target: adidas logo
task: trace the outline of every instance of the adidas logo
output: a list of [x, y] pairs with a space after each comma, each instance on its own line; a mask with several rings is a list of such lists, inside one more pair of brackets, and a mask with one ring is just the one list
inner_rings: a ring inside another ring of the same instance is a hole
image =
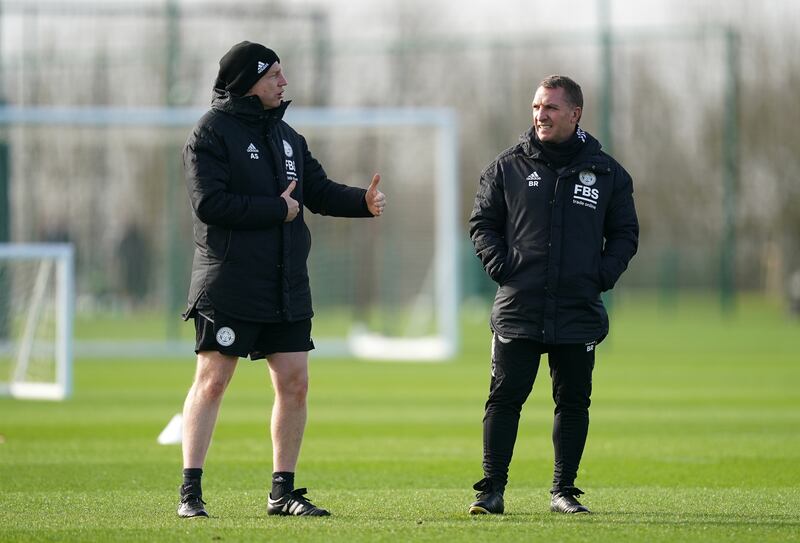
[[255, 145], [251, 143], [248, 147], [247, 150], [248, 153], [258, 153], [259, 151], [255, 146]]
[[269, 65], [268, 63], [263, 62], [259, 61], [258, 64], [257, 69], [257, 73], [260, 74], [265, 70], [266, 70]]
[[525, 178], [529, 181], [534, 180], [541, 180], [541, 178], [538, 173], [538, 172], [535, 171]]

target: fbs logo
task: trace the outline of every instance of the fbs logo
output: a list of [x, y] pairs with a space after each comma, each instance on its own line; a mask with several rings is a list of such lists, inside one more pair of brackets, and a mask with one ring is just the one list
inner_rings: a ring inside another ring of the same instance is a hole
[[259, 151], [252, 142], [247, 148], [246, 152], [250, 154], [250, 158], [255, 160], [259, 159]]
[[579, 173], [579, 180], [581, 184], [575, 184], [573, 190], [573, 204], [579, 205], [593, 209], [596, 209], [599, 198], [599, 188], [592, 188], [596, 183], [597, 179], [594, 173], [588, 170], [584, 170]]

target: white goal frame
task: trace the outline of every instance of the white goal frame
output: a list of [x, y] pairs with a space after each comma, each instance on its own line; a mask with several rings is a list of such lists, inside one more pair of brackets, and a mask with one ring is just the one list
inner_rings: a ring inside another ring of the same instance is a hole
[[[429, 127], [436, 132], [435, 148], [436, 160], [434, 205], [435, 221], [433, 278], [436, 313], [436, 334], [415, 338], [393, 338], [355, 330], [343, 341], [316, 340], [316, 356], [335, 356], [350, 355], [359, 358], [378, 360], [439, 361], [452, 358], [458, 350], [459, 338], [458, 308], [460, 287], [458, 266], [460, 241], [458, 231], [459, 192], [458, 187], [458, 120], [455, 111], [448, 108], [297, 108], [287, 110], [286, 119], [293, 127], [389, 127], [410, 126]], [[206, 112], [206, 108], [182, 107], [173, 108], [61, 107], [24, 107], [0, 106], [0, 126], [36, 125], [41, 126], [61, 125], [106, 127], [116, 126], [191, 127]], [[77, 342], [76, 348], [80, 356], [96, 357], [109, 356], [160, 356], [181, 354], [192, 351], [192, 347], [181, 342], [137, 342], [127, 345]]]
[[[18, 342], [0, 341], [0, 349], [14, 352], [14, 370], [7, 383], [4, 376], [0, 376], [0, 394], [25, 399], [62, 400], [72, 395], [73, 338], [74, 301], [75, 297], [74, 274], [74, 250], [72, 245], [67, 243], [0, 243], [0, 260], [11, 261], [40, 261], [34, 288], [33, 299], [25, 317], [22, 335]], [[47, 280], [52, 274], [55, 282], [55, 335], [53, 348], [55, 368], [55, 379], [51, 382], [37, 382], [24, 380], [34, 341], [33, 332], [41, 313], [42, 305], [47, 302], [42, 297]]]
[[[434, 287], [438, 334], [416, 338], [396, 338], [352, 329], [347, 339], [346, 351], [357, 358], [379, 360], [438, 361], [450, 359], [457, 353], [459, 338], [458, 307], [459, 280], [458, 267], [459, 254], [458, 223], [459, 196], [458, 185], [458, 130], [457, 117], [453, 111], [445, 108], [391, 108], [357, 109], [300, 108], [287, 111], [287, 121], [294, 126], [339, 127], [431, 126], [436, 132], [436, 162], [434, 204], [435, 221], [434, 246]], [[333, 353], [340, 350], [321, 341], [319, 347], [323, 356], [329, 350]]]

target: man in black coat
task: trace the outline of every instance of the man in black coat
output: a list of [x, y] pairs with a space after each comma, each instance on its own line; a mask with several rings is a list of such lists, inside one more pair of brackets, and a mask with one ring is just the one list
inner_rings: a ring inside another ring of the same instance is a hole
[[505, 488], [522, 406], [532, 389], [541, 355], [547, 352], [555, 407], [553, 438], [555, 458], [550, 510], [565, 513], [586, 513], [590, 511], [575, 499], [583, 492], [574, 486], [588, 431], [590, 397], [596, 347], [608, 334], [608, 318], [600, 294], [612, 288], [638, 249], [638, 228], [631, 177], [613, 158], [601, 151], [599, 142], [578, 126], [584, 104], [581, 87], [565, 76], [550, 76], [540, 83], [533, 100], [533, 125], [517, 145], [501, 153], [483, 172], [469, 223], [472, 242], [487, 274], [499, 284], [491, 316], [492, 344], [490, 390], [484, 417], [484, 478], [473, 486], [478, 493], [469, 510], [471, 514], [503, 513]]
[[178, 511], [180, 517], [206, 517], [201, 487], [202, 470], [222, 398], [240, 357], [267, 359], [275, 394], [271, 423], [273, 474], [267, 514], [315, 516], [329, 515], [328, 511], [312, 504], [294, 484], [294, 474], [305, 426], [308, 379], [308, 351], [314, 348], [311, 338], [312, 305], [306, 262], [311, 244], [310, 233], [304, 221], [304, 208], [316, 213], [345, 217], [369, 217], [382, 215], [386, 197], [376, 188], [381, 176], [376, 174], [367, 190], [342, 185], [330, 180], [308, 149], [305, 139], [281, 119], [290, 102], [283, 100], [287, 81], [276, 53], [262, 45], [245, 41], [233, 46], [220, 60], [220, 70], [213, 90], [212, 109], [202, 117], [187, 140], [183, 153], [186, 183], [193, 211], [195, 248], [188, 304], [184, 319], [195, 319], [197, 365], [195, 377], [183, 408], [183, 481]]

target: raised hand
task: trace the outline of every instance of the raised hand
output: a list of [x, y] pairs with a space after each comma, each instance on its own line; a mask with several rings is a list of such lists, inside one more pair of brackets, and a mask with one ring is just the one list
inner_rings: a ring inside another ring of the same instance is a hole
[[381, 191], [376, 188], [380, 180], [380, 174], [375, 174], [365, 195], [365, 198], [368, 209], [373, 216], [378, 216], [382, 215], [386, 204], [385, 201], [385, 196]]
[[291, 197], [291, 193], [292, 193], [296, 186], [296, 181], [292, 181], [285, 190], [280, 196], [286, 201], [287, 205], [287, 214], [284, 222], [290, 222], [296, 217], [299, 212], [299, 204], [296, 200]]

